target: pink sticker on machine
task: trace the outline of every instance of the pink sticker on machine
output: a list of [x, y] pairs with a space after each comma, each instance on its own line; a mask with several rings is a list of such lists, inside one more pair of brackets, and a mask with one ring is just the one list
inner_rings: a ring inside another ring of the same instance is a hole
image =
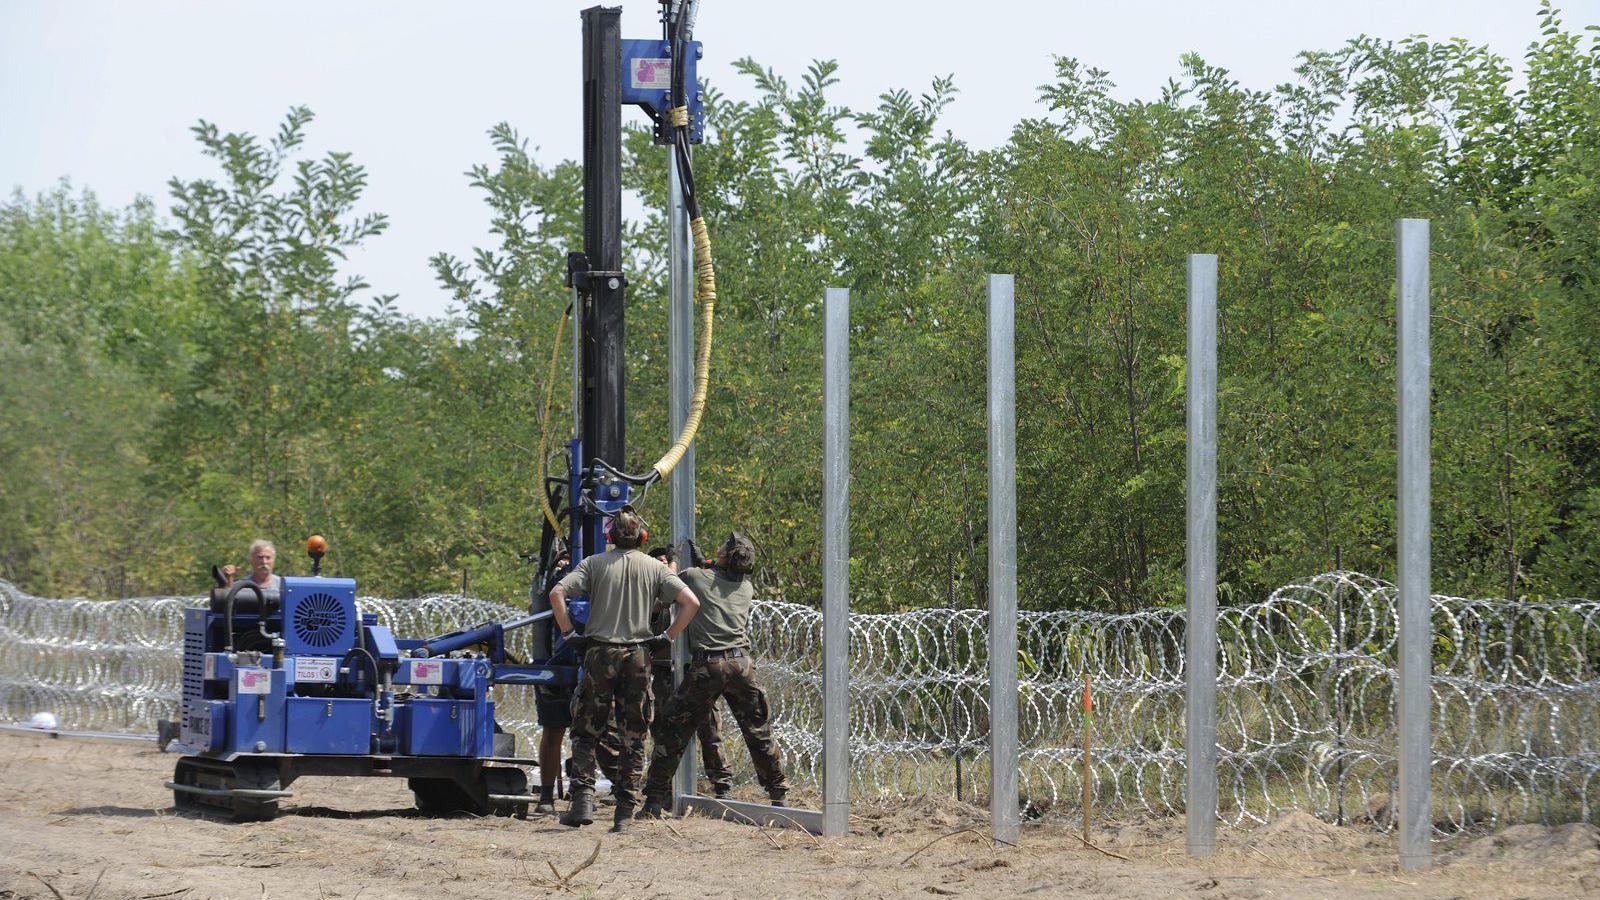
[[672, 85], [672, 77], [671, 60], [667, 58], [635, 58], [630, 60], [630, 79], [631, 87], [636, 90], [647, 89], [669, 90]]
[[270, 694], [272, 681], [270, 672], [262, 669], [240, 669], [237, 673], [237, 694]]
[[441, 661], [435, 660], [412, 660], [409, 664], [409, 681], [413, 684], [442, 684], [443, 678], [443, 665]]

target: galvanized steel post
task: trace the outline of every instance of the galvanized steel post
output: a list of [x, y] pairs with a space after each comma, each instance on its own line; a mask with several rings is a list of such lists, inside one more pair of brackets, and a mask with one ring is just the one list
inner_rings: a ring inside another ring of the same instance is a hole
[[[693, 239], [680, 185], [677, 155], [668, 149], [669, 235], [668, 257], [670, 356], [669, 441], [679, 434], [687, 417], [692, 396], [695, 360], [695, 306], [693, 292]], [[671, 530], [673, 547], [679, 548], [695, 537], [696, 471], [695, 448], [692, 443], [671, 475]], [[694, 794], [696, 789], [696, 738], [684, 749], [676, 776], [675, 789], [678, 794]], [[689, 658], [687, 634], [678, 637], [673, 650], [675, 682], [681, 680]], [[655, 698], [658, 706], [667, 698]]]
[[1399, 621], [1398, 650], [1398, 726], [1400, 866], [1405, 872], [1427, 869], [1431, 860], [1431, 699], [1430, 460], [1429, 221], [1421, 219], [1404, 219], [1397, 221], [1398, 425], [1398, 552], [1397, 564]]
[[1217, 255], [1193, 253], [1187, 260], [1188, 313], [1186, 386], [1187, 390], [1186, 680], [1187, 729], [1186, 734], [1187, 797], [1186, 802], [1187, 850], [1191, 856], [1208, 857], [1215, 851], [1217, 808], [1217, 637], [1216, 552], [1217, 456], [1216, 413], [1217, 365]]
[[1015, 383], [1014, 360], [1014, 276], [991, 274], [988, 279], [988, 423], [989, 513], [988, 517], [991, 812], [994, 841], [1014, 845], [1019, 841], [1016, 509]]
[[848, 830], [849, 798], [849, 645], [849, 536], [848, 503], [849, 481], [849, 290], [829, 287], [824, 295], [823, 541], [823, 835], [840, 836]]

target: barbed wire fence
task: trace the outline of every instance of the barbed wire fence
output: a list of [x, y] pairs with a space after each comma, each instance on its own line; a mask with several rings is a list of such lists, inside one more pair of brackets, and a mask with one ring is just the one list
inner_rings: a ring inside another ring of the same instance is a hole
[[[1306, 809], [1328, 820], [1389, 828], [1395, 781], [1395, 587], [1356, 573], [1334, 572], [1285, 585], [1260, 602], [1220, 610], [1218, 712], [1220, 815], [1232, 825], [1259, 824], [1288, 809]], [[1520, 601], [1434, 596], [1433, 773], [1436, 834], [1445, 835], [1515, 823], [1600, 822], [1600, 603], [1588, 600]], [[1086, 673], [1095, 697], [1092, 788], [1096, 807], [1111, 815], [1178, 815], [1184, 803], [1184, 614], [1161, 608], [1128, 616], [1081, 612], [1024, 612], [1019, 615], [1021, 794], [1026, 816], [1049, 819], [1077, 811], [1081, 789], [1081, 690]], [[851, 793], [861, 801], [936, 798], [978, 800], [988, 784], [987, 616], [983, 610], [930, 609], [850, 618]], [[0, 721], [24, 721], [37, 712], [51, 711], [64, 729], [149, 733], [178, 711], [182, 610], [201, 599], [168, 597], [105, 601], [37, 599], [0, 580]], [[822, 615], [816, 608], [784, 602], [757, 602], [751, 625], [753, 645], [774, 708], [774, 732], [794, 779], [820, 784], [822, 740]], [[412, 600], [361, 599], [360, 605], [403, 636], [422, 636], [514, 616], [519, 610], [492, 602], [445, 594]], [[500, 724], [530, 743], [537, 733], [531, 689], [501, 688], [495, 693]], [[527, 653], [527, 631], [509, 635], [513, 653]]]

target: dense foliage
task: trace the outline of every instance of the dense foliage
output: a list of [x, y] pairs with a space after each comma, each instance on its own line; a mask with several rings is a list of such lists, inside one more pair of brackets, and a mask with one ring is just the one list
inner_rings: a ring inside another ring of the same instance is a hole
[[[1304, 54], [1295, 83], [1254, 91], [1195, 57], [1157, 98], [1117, 100], [1107, 73], [1062, 58], [1036, 117], [1017, 124], [1007, 145], [981, 152], [939, 127], [954, 84], [888, 93], [868, 112], [831, 103], [835, 66], [818, 62], [796, 85], [746, 60], [746, 100], [715, 92], [696, 169], [717, 251], [720, 296], [710, 417], [699, 444], [702, 533], [745, 528], [763, 550], [765, 591], [805, 602], [819, 594], [820, 300], [825, 285], [853, 289], [852, 587], [861, 610], [982, 604], [985, 575], [984, 272], [1017, 274], [1021, 565], [1028, 604], [1128, 610], [1181, 600], [1183, 561], [1184, 254], [1221, 255], [1221, 583], [1236, 598], [1334, 564], [1388, 576], [1394, 556], [1394, 219], [1433, 220], [1434, 578], [1443, 591], [1595, 596], [1600, 590], [1600, 80], [1600, 38], [1569, 32], [1546, 6], [1543, 36], [1518, 67], [1466, 42], [1354, 40], [1334, 51]], [[0, 208], [0, 575], [43, 593], [195, 592], [205, 564], [239, 557], [248, 538], [265, 533], [287, 550], [312, 529], [333, 538], [333, 567], [387, 596], [451, 589], [470, 571], [474, 592], [510, 599], [524, 592], [539, 522], [534, 474], [550, 345], [566, 302], [562, 256], [579, 242], [580, 171], [572, 162], [543, 166], [508, 125], [490, 132], [495, 160], [468, 173], [487, 205], [498, 245], [432, 261], [456, 303], [448, 320], [413, 321], [342, 270], [345, 252], [382, 232], [385, 218], [361, 210], [364, 169], [345, 155], [304, 151], [311, 113], [297, 108], [269, 140], [197, 126], [215, 176], [170, 182], [171, 209], [107, 210], [66, 186]], [[630, 468], [644, 468], [667, 441], [663, 221], [652, 212], [629, 226]], [[638, 128], [627, 134], [625, 181], [651, 211], [665, 202], [665, 157]], [[569, 420], [562, 361], [551, 428], [552, 466]], [[664, 526], [669, 492], [655, 491], [644, 512]]]

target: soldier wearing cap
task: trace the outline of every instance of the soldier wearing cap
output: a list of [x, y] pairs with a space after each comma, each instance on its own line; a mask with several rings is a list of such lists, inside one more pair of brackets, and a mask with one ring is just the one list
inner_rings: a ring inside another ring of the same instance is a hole
[[725, 699], [743, 734], [759, 781], [775, 805], [782, 805], [788, 789], [770, 729], [770, 705], [754, 670], [746, 633], [754, 590], [749, 577], [754, 567], [754, 547], [746, 537], [734, 531], [718, 550], [714, 568], [689, 568], [680, 575], [699, 600], [701, 609], [687, 629], [693, 659], [684, 679], [667, 704], [660, 735], [654, 747], [646, 783], [644, 816], [659, 817], [670, 796], [670, 779], [696, 725], [719, 697]]
[[[613, 788], [616, 805], [613, 831], [622, 831], [636, 804], [635, 787], [643, 761], [643, 738], [651, 720], [650, 647], [676, 638], [695, 616], [700, 601], [664, 564], [637, 549], [647, 537], [642, 518], [628, 505], [614, 516], [610, 536], [613, 548], [584, 559], [551, 590], [549, 598], [553, 616], [565, 639], [576, 647], [582, 658], [582, 676], [573, 701], [572, 746], [572, 801], [560, 822], [574, 828], [593, 822], [597, 745], [615, 711], [623, 744]], [[652, 604], [659, 598], [675, 603], [679, 614], [663, 634], [654, 634], [650, 627]], [[566, 597], [588, 595], [591, 613], [583, 636], [574, 635]]]

